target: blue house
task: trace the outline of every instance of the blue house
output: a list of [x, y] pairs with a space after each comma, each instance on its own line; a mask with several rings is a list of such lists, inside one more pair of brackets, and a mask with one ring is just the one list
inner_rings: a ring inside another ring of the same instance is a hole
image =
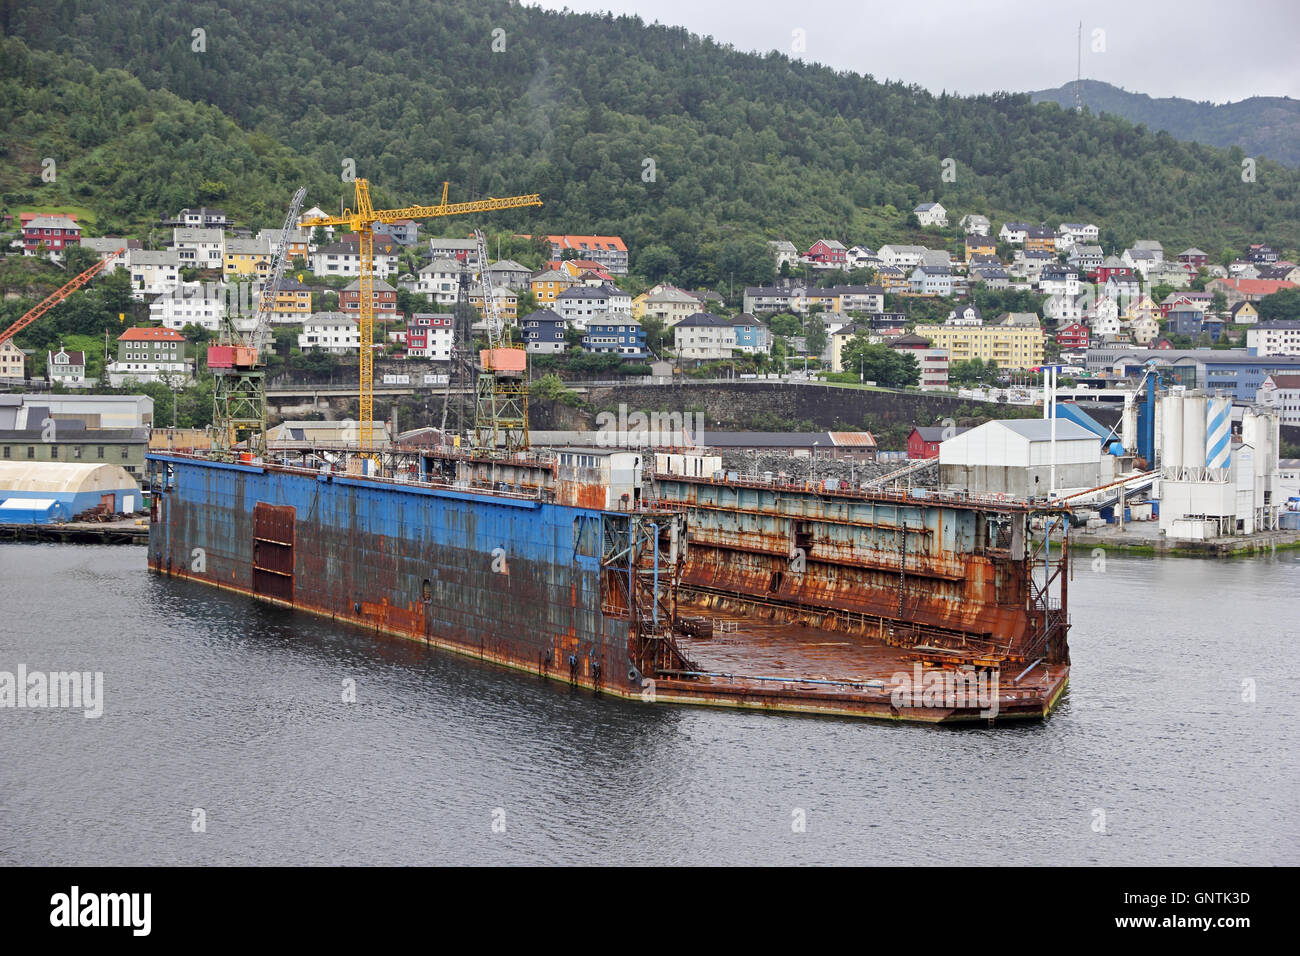
[[1187, 308], [1171, 309], [1167, 316], [1168, 324], [1167, 329], [1170, 334], [1196, 339], [1201, 335], [1204, 328], [1204, 312], [1198, 309], [1189, 307]]
[[735, 331], [735, 348], [746, 353], [768, 353], [770, 349], [770, 339], [767, 327], [754, 316], [750, 314], [742, 313], [736, 317], [733, 323]]
[[629, 315], [613, 315], [589, 321], [587, 331], [582, 340], [584, 350], [595, 353], [616, 353], [632, 359], [648, 358], [650, 354], [646, 346], [646, 334], [638, 322]]
[[555, 353], [564, 352], [567, 346], [565, 335], [567, 328], [567, 321], [551, 309], [545, 309], [536, 311], [524, 317], [520, 323], [526, 350], [531, 353]]

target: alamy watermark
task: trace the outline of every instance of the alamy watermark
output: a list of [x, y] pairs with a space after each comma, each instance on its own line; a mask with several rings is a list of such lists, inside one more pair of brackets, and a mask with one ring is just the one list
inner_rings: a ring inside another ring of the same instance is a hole
[[895, 685], [891, 695], [891, 703], [896, 708], [953, 708], [980, 707], [980, 717], [995, 718], [999, 709], [999, 686], [1000, 674], [997, 669], [978, 669], [969, 664], [953, 669], [924, 669], [918, 661], [913, 666], [913, 672], [898, 672], [892, 675], [891, 682]]
[[598, 413], [596, 420], [597, 433], [596, 440], [598, 447], [634, 448], [651, 446], [660, 447], [702, 447], [705, 443], [703, 412], [629, 412], [626, 404], [620, 403], [617, 414], [610, 412]]
[[0, 708], [65, 709], [82, 709], [84, 718], [93, 719], [103, 715], [103, 673], [71, 671], [29, 672], [25, 664], [19, 664], [16, 672], [0, 671]]

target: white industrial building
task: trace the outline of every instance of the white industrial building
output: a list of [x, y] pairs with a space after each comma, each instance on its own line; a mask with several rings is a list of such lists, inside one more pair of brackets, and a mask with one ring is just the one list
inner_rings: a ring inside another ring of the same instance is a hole
[[1053, 419], [993, 420], [945, 440], [939, 446], [940, 485], [944, 488], [982, 494], [1004, 494], [1018, 498], [1047, 497], [1052, 489], [1057, 493], [1095, 488], [1114, 479], [1115, 459], [1104, 451], [1097, 435], [1072, 421], [1056, 418], [1053, 441]]

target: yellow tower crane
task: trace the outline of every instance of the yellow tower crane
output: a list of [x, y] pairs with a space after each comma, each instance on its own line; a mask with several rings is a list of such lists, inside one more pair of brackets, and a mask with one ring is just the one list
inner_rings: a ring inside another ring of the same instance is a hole
[[[374, 228], [376, 224], [543, 205], [538, 194], [533, 194], [448, 204], [448, 184], [444, 183], [442, 199], [439, 205], [413, 206], [376, 211], [371, 204], [368, 181], [359, 177], [355, 181], [355, 207], [339, 216], [307, 217], [300, 221], [301, 228], [310, 229], [320, 225], [344, 227], [358, 235], [360, 259], [359, 331], [360, 343], [359, 377], [360, 381], [360, 450], [363, 457], [373, 457], [373, 337], [374, 315], [373, 290], [373, 260]], [[487, 262], [480, 262], [479, 269], [486, 270]]]

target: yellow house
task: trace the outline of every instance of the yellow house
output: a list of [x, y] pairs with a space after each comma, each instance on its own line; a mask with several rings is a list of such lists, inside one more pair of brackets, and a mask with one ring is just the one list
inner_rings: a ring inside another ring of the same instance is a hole
[[270, 269], [271, 255], [269, 244], [265, 240], [253, 239], [227, 239], [225, 243], [224, 266], [224, 275], [252, 276], [265, 273]]
[[1128, 321], [1130, 335], [1135, 343], [1145, 346], [1158, 339], [1160, 329], [1158, 321], [1153, 314], [1141, 313]]
[[842, 356], [843, 348], [859, 334], [875, 340], [869, 326], [861, 326], [850, 323], [830, 334], [829, 339], [829, 348], [832, 372], [843, 372]]
[[304, 321], [312, 315], [311, 288], [293, 278], [287, 276], [280, 281], [272, 311], [273, 318], [285, 322], [297, 322]]
[[932, 347], [948, 350], [951, 363], [979, 358], [985, 362], [995, 361], [999, 369], [1023, 370], [1043, 364], [1045, 335], [1040, 327], [999, 325], [969, 326], [925, 326], [924, 335], [931, 340]]
[[[503, 318], [510, 322], [514, 322], [518, 315], [518, 294], [504, 287], [497, 287], [496, 292], [497, 304]], [[475, 294], [471, 293], [468, 300], [472, 306], [479, 310], [480, 315], [484, 314], [483, 297], [481, 293]]]
[[678, 288], [665, 284], [660, 284], [633, 299], [632, 306], [632, 315], [638, 322], [650, 318], [660, 319], [666, 327], [672, 327], [681, 321], [705, 310], [700, 300]]
[[965, 239], [965, 260], [968, 264], [974, 255], [996, 255], [996, 239], [987, 236], [967, 235]]
[[539, 274], [531, 280], [530, 286], [539, 308], [548, 308], [554, 305], [558, 296], [572, 286], [578, 284], [578, 280], [564, 271], [558, 270], [550, 270]]
[[0, 345], [0, 380], [9, 379], [21, 380], [25, 378], [25, 353], [15, 345], [11, 339]]
[[1256, 324], [1259, 320], [1259, 314], [1254, 304], [1248, 301], [1234, 304], [1229, 311], [1229, 315], [1230, 321], [1234, 324]]

